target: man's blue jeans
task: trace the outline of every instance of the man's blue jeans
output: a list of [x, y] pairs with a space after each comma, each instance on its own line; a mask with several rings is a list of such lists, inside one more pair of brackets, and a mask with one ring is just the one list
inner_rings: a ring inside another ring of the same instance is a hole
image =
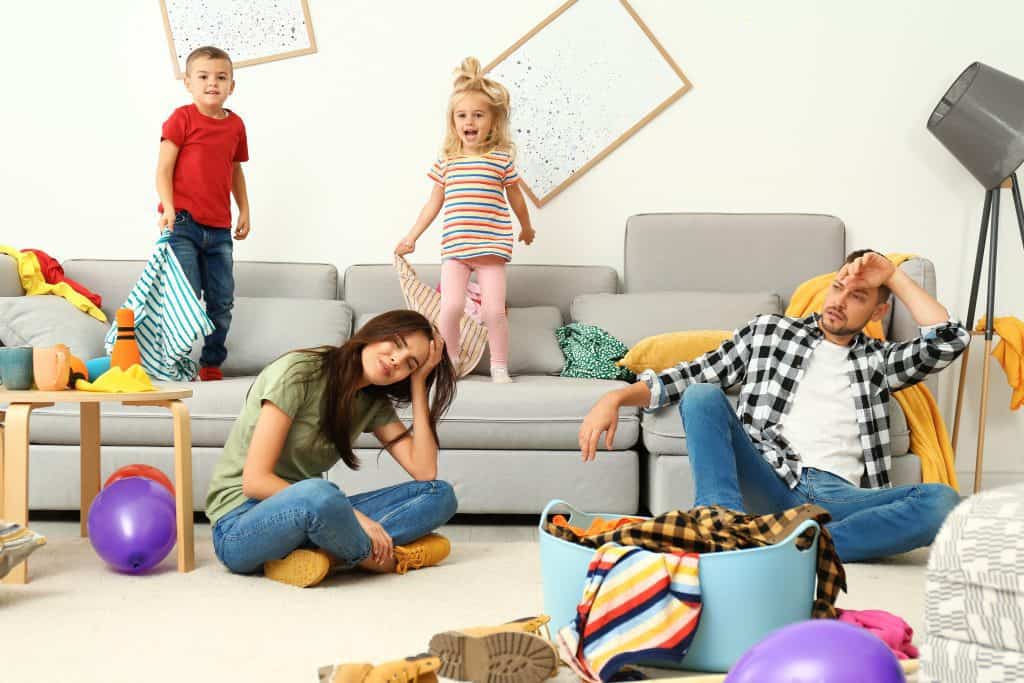
[[207, 313], [215, 329], [205, 340], [200, 359], [200, 365], [218, 367], [226, 360], [227, 352], [225, 344], [231, 321], [234, 296], [233, 259], [233, 246], [230, 228], [213, 228], [197, 223], [188, 211], [180, 210], [176, 212], [174, 228], [171, 234], [170, 245], [194, 291], [197, 298], [205, 298]]
[[883, 557], [931, 544], [947, 514], [960, 502], [956, 490], [941, 484], [923, 484], [881, 489], [863, 489], [838, 476], [813, 468], [804, 468], [797, 486], [791, 490], [762, 456], [742, 427], [733, 407], [720, 388], [714, 385], [696, 384], [685, 388], [679, 410], [685, 427], [689, 459], [696, 489], [695, 506], [719, 505], [736, 510], [770, 513], [812, 502], [828, 511], [833, 521], [827, 525], [841, 561], [852, 562]]
[[380, 524], [398, 546], [406, 544], [439, 528], [456, 513], [457, 503], [453, 488], [445, 481], [411, 482], [347, 497], [335, 483], [316, 477], [293, 484], [265, 500], [250, 499], [218, 520], [213, 528], [213, 542], [216, 555], [227, 568], [236, 573], [250, 573], [258, 571], [266, 561], [281, 558], [297, 548], [314, 546], [324, 549], [348, 567], [355, 566], [371, 554], [372, 542], [356, 518], [353, 510], [358, 510]]

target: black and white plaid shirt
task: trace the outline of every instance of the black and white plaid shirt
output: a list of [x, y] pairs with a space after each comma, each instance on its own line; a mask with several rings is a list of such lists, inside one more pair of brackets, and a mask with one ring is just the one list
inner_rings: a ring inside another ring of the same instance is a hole
[[[781, 433], [780, 422], [789, 409], [807, 361], [824, 337], [818, 323], [819, 313], [802, 318], [767, 315], [757, 316], [716, 349], [690, 362], [685, 362], [659, 373], [649, 369], [638, 377], [648, 385], [652, 397], [648, 411], [680, 400], [686, 387], [695, 383], [714, 383], [726, 388], [742, 382], [737, 412], [742, 425], [766, 460], [792, 489], [798, 484], [802, 468], [800, 459]], [[951, 320], [940, 324], [921, 328], [921, 337], [906, 342], [885, 342], [859, 334], [849, 346], [850, 378], [860, 436], [867, 485], [871, 488], [888, 488], [891, 462], [888, 408], [891, 393], [923, 381], [928, 375], [946, 367], [964, 351], [971, 335], [960, 323]]]

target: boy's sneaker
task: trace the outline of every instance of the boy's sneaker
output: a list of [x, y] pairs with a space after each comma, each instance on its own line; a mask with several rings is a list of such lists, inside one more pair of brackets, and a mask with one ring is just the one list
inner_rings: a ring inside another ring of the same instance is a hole
[[223, 374], [219, 366], [201, 366], [199, 373], [199, 377], [200, 381], [216, 381], [223, 380]]
[[405, 574], [411, 569], [418, 569], [436, 565], [445, 559], [450, 553], [450, 544], [447, 538], [439, 534], [431, 533], [405, 545], [395, 545], [393, 549], [396, 562], [395, 572], [399, 574]]
[[441, 663], [437, 657], [424, 654], [375, 666], [368, 663], [350, 663], [321, 667], [318, 672], [319, 676], [319, 683], [437, 683], [436, 672], [440, 669]]
[[283, 558], [278, 560], [272, 560], [265, 562], [264, 567], [265, 576], [276, 581], [303, 588], [317, 585], [324, 580], [329, 573], [333, 562], [332, 556], [321, 548], [301, 548], [293, 551]]
[[544, 621], [530, 619], [494, 627], [482, 627], [439, 633], [432, 638], [429, 645], [430, 653], [439, 657], [442, 662], [440, 672], [441, 677], [478, 683], [539, 683], [558, 674], [558, 655], [551, 642], [536, 634], [546, 622], [546, 616]]

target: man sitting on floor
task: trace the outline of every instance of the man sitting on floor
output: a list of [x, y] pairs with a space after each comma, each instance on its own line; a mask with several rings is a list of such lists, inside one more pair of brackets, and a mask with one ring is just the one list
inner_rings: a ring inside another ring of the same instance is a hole
[[[841, 560], [848, 562], [887, 556], [930, 544], [945, 518], [960, 500], [955, 490], [941, 483], [891, 487], [889, 472], [891, 462], [888, 411], [891, 392], [919, 383], [955, 360], [970, 342], [969, 331], [950, 317], [945, 308], [882, 255], [869, 249], [851, 253], [828, 291], [821, 312], [801, 319], [770, 314], [757, 316], [714, 351], [661, 372], [645, 371], [634, 385], [604, 395], [589, 412], [580, 428], [579, 443], [585, 461], [593, 460], [602, 432], [610, 450], [621, 406], [639, 406], [652, 410], [679, 401], [696, 491], [695, 506], [717, 505], [740, 511], [749, 507], [766, 514], [810, 502], [825, 508], [833, 517], [828, 526]], [[916, 340], [894, 343], [870, 339], [861, 332], [868, 322], [886, 317], [891, 292], [906, 306], [922, 331]], [[738, 408], [734, 410], [722, 390], [742, 383]]]

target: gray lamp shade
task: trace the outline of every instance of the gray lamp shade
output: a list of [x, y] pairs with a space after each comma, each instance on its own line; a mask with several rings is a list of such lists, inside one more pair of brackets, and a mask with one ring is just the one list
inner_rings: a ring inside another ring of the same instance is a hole
[[976, 61], [965, 69], [948, 90], [929, 117], [927, 127], [935, 136], [986, 189], [995, 188], [1024, 162], [1024, 81]]

